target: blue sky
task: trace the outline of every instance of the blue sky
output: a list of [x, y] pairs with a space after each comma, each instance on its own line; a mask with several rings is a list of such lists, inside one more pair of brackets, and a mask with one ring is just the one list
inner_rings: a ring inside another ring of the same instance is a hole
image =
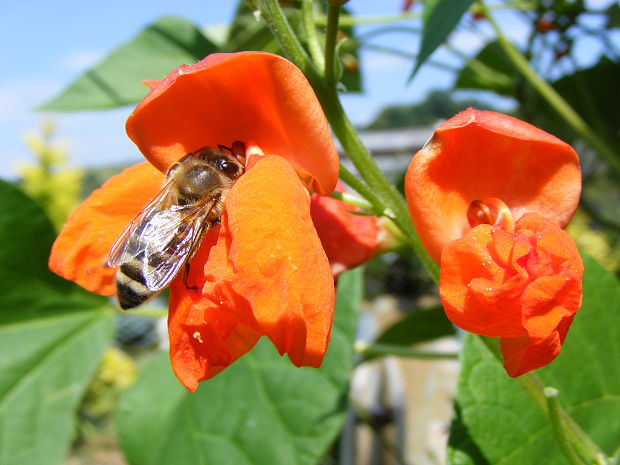
[[[231, 19], [236, 2], [231, 0], [128, 1], [85, 2], [74, 0], [6, 0], [0, 3], [0, 41], [3, 45], [0, 63], [0, 178], [15, 178], [17, 163], [32, 160], [23, 142], [23, 133], [39, 129], [42, 115], [32, 109], [55, 95], [82, 72], [120, 44], [128, 40], [146, 25], [165, 14], [175, 14], [191, 19], [201, 26], [224, 24]], [[406, 84], [412, 63], [401, 58], [368, 51], [363, 55], [366, 94], [343, 97], [344, 104], [354, 124], [366, 124], [385, 104], [417, 102], [431, 89], [450, 87], [452, 74], [425, 66], [412, 83]], [[141, 157], [124, 132], [124, 122], [131, 108], [108, 111], [51, 115], [57, 126], [57, 140], [68, 143], [72, 164], [89, 166], [120, 162], [138, 161]], [[359, 15], [391, 15], [399, 12], [402, 0], [351, 0], [347, 6]], [[411, 34], [391, 33], [376, 42], [414, 54], [419, 44]], [[481, 38], [465, 31], [452, 35], [451, 42], [468, 53], [474, 53], [482, 44]], [[518, 43], [527, 32], [523, 25], [510, 16], [502, 16], [507, 32]], [[440, 51], [434, 58], [448, 62], [451, 57]], [[584, 56], [592, 56], [586, 43]], [[595, 3], [610, 3], [604, 0]]]

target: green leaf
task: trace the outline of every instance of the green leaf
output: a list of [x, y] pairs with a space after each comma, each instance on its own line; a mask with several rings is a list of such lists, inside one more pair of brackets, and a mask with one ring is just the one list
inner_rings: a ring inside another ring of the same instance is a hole
[[[68, 284], [60, 286], [47, 269], [51, 227], [42, 209], [13, 186], [0, 180], [0, 196], [4, 199], [0, 233], [0, 329], [0, 461], [4, 465], [52, 465], [61, 463], [67, 452], [73, 435], [74, 412], [89, 380], [112, 336], [114, 328], [113, 314], [107, 308], [105, 299], [93, 297], [76, 289], [67, 294]], [[19, 262], [19, 253], [24, 254]]]
[[455, 88], [466, 89], [479, 89], [493, 91], [501, 95], [514, 96], [515, 92], [515, 88], [520, 77], [519, 72], [510, 61], [502, 50], [497, 41], [494, 41], [487, 44], [475, 57], [470, 60], [460, 72], [455, 83]]
[[17, 274], [26, 275], [33, 279], [41, 281], [51, 285], [69, 288], [69, 284], [50, 271], [47, 266], [49, 252], [55, 237], [54, 228], [41, 207], [24, 194], [19, 188], [0, 179], [0, 197], [2, 201], [2, 211], [0, 215], [0, 266]]
[[207, 55], [218, 51], [217, 46], [207, 39], [197, 26], [185, 19], [174, 16], [164, 16], [146, 28], [128, 42], [112, 52], [98, 64], [79, 77], [57, 96], [38, 109], [46, 111], [69, 111], [96, 110], [134, 104], [140, 101], [148, 91], [148, 87], [143, 84], [142, 80], [158, 80], [182, 64], [191, 64], [203, 58]]
[[195, 394], [188, 393], [175, 378], [170, 369], [168, 356], [163, 354], [155, 358], [144, 369], [137, 384], [122, 398], [119, 414], [119, 432], [123, 449], [131, 465], [228, 465], [285, 465], [316, 464], [337, 436], [343, 424], [346, 405], [347, 382], [353, 366], [353, 340], [362, 291], [362, 276], [359, 269], [340, 276], [334, 324], [328, 352], [320, 369], [294, 367], [288, 359], [279, 356], [269, 341], [263, 338], [254, 349], [213, 379], [203, 382]]
[[423, 28], [420, 49], [415, 66], [409, 78], [411, 81], [423, 64], [442, 43], [447, 40], [451, 32], [455, 29], [464, 14], [475, 0], [434, 0], [425, 2], [423, 14]]
[[[620, 149], [620, 134], [617, 129], [620, 125], [620, 108], [616, 105], [609, 105], [609, 101], [620, 101], [620, 63], [604, 58], [591, 67], [577, 71], [552, 83], [556, 90], [588, 124], [598, 135], [604, 139], [613, 147]], [[556, 111], [538, 97], [536, 101], [532, 99], [528, 102], [531, 106], [523, 110], [529, 112], [527, 120], [561, 138], [570, 142], [576, 139], [576, 132], [559, 118]]]
[[[456, 399], [456, 412], [449, 443], [449, 463], [453, 465], [471, 464], [516, 465], [542, 463], [546, 465], [566, 465], [556, 441], [550, 423], [521, 388], [519, 382], [508, 377], [501, 366], [477, 337], [469, 335], [464, 344], [462, 369]], [[544, 384], [558, 389], [560, 402], [581, 427], [608, 455], [618, 447], [620, 432], [620, 343], [617, 333], [620, 323], [620, 312], [616, 304], [620, 301], [620, 285], [615, 277], [589, 257], [584, 257], [585, 266], [583, 306], [576, 316], [561, 353], [550, 365], [537, 371]]]
[[[386, 329], [383, 333], [376, 338], [373, 344], [386, 344], [396, 346], [409, 346], [433, 340], [438, 338], [455, 334], [455, 328], [445, 315], [442, 306], [437, 306], [428, 309], [411, 312]], [[374, 358], [373, 354], [366, 357], [367, 360]]]
[[613, 3], [607, 8], [606, 12], [607, 18], [607, 27], [611, 29], [614, 28], [620, 28], [620, 5], [617, 3]]

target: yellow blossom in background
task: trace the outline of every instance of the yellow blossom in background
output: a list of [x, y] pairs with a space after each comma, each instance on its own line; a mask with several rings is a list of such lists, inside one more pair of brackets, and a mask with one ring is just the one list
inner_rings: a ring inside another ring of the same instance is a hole
[[83, 175], [82, 170], [68, 167], [68, 150], [65, 144], [54, 143], [55, 124], [50, 120], [43, 120], [40, 134], [33, 131], [24, 134], [24, 141], [35, 157], [34, 163], [23, 164], [18, 167], [18, 171], [22, 179], [20, 184], [23, 190], [43, 207], [57, 231], [63, 225], [70, 211], [78, 203]]
[[567, 230], [578, 246], [585, 251], [611, 272], [617, 272], [620, 267], [620, 251], [617, 247], [613, 247], [608, 235], [604, 231], [593, 229], [589, 224], [590, 218], [586, 213], [579, 209], [575, 214]]

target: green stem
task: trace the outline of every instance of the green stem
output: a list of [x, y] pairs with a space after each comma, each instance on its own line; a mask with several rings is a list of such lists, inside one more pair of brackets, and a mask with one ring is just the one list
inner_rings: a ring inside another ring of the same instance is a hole
[[321, 73], [324, 73], [325, 69], [325, 58], [317, 37], [315, 24], [313, 14], [313, 0], [302, 0], [302, 6], [301, 10], [302, 14], [302, 19], [308, 43], [308, 47], [311, 57]]
[[410, 219], [408, 207], [403, 197], [385, 176], [361, 141], [358, 134], [348, 118], [342, 107], [335, 89], [327, 89], [319, 87], [314, 87], [319, 99], [334, 133], [338, 138], [343, 148], [368, 186], [372, 186], [373, 192], [386, 208], [385, 214], [394, 220], [421, 261], [426, 267], [434, 280], [438, 281], [439, 273], [438, 266], [428, 255], [424, 249]]
[[[359, 16], [345, 15], [340, 19], [339, 23], [341, 26], [348, 27], [359, 25], [366, 25], [388, 23], [401, 21], [405, 21], [420, 17], [420, 13], [410, 13], [406, 12], [398, 15], [374, 16]], [[317, 15], [316, 22], [317, 25], [326, 25], [329, 19], [324, 15]]]
[[340, 10], [340, 5], [328, 2], [327, 28], [326, 31], [325, 54], [325, 80], [328, 86], [335, 86], [339, 78], [335, 70], [337, 57], [335, 53], [338, 29]]
[[[371, 44], [356, 44], [356, 48], [364, 48], [364, 49], [377, 51], [403, 58], [408, 60], [415, 61], [418, 55], [406, 52], [396, 49], [379, 45]], [[449, 71], [455, 73], [461, 70], [460, 68], [453, 66], [434, 60], [428, 60], [424, 63], [442, 70]]]
[[565, 457], [571, 465], [587, 465], [577, 455], [573, 449], [565, 430], [564, 430], [560, 412], [561, 408], [557, 398], [558, 390], [551, 387], [546, 387], [544, 390], [544, 394], [546, 398], [546, 404], [550, 420], [556, 436], [556, 438]]
[[[391, 217], [404, 234], [412, 248], [436, 282], [439, 277], [439, 270], [437, 265], [428, 255], [424, 249], [410, 219], [408, 207], [404, 199], [397, 190], [385, 176], [361, 141], [357, 132], [348, 118], [342, 106], [335, 86], [329, 86], [320, 75], [301, 46], [284, 15], [277, 0], [255, 0], [255, 3], [279, 44], [287, 55], [305, 74], [312, 86], [321, 104], [334, 133], [339, 140], [343, 148], [368, 186], [372, 186], [374, 197], [386, 208], [385, 212], [387, 216]], [[371, 198], [367, 198], [374, 206], [375, 202]], [[328, 62], [326, 57], [326, 69]]]
[[341, 163], [340, 166], [340, 177], [344, 183], [348, 185], [370, 203], [373, 207], [373, 211], [379, 216], [384, 215], [386, 208], [381, 201], [370, 188], [352, 173]]
[[310, 81], [320, 79], [320, 73], [312, 62], [290, 26], [277, 0], [245, 0], [252, 9], [258, 9], [268, 26], [277, 42], [291, 61], [303, 72]]
[[357, 341], [354, 346], [355, 351], [366, 358], [369, 358], [377, 356], [395, 356], [405, 358], [430, 359], [437, 360], [446, 360], [444, 359], [454, 360], [458, 358], [458, 354], [454, 353], [447, 353], [419, 350], [413, 349], [409, 347], [400, 345], [375, 343], [369, 344], [363, 341]]
[[[559, 417], [562, 424], [562, 428], [577, 454], [589, 463], [595, 463], [595, 461], [604, 456], [600, 449], [565, 410], [559, 403], [557, 407]], [[551, 420], [549, 410], [547, 404], [548, 400], [544, 392], [545, 386], [538, 377], [533, 373], [529, 372], [515, 379], [520, 383], [523, 389], [547, 418]], [[482, 336], [478, 336], [485, 345], [500, 363], [503, 364], [503, 360], [498, 339]]]
[[343, 192], [335, 191], [329, 196], [340, 201], [347, 204], [359, 207], [366, 210], [371, 211], [373, 210], [373, 205], [369, 202], [367, 200], [363, 199], [351, 194]]
[[620, 159], [616, 154], [588, 125], [550, 84], [539, 75], [524, 56], [506, 37], [500, 27], [491, 14], [490, 10], [481, 0], [480, 5], [487, 19], [496, 33], [499, 45], [518, 70], [557, 113], [576, 131], [578, 135], [590, 144], [616, 171], [620, 174]]
[[[418, 12], [405, 12], [393, 15], [373, 16], [360, 16], [346, 15], [342, 16], [339, 22], [342, 27], [350, 27], [358, 25], [367, 25], [391, 23], [405, 21], [409, 21], [413, 19], [419, 19], [422, 15]], [[514, 10], [516, 9], [521, 10], [530, 11], [533, 6], [532, 2], [518, 1], [488, 5], [491, 10], [503, 10], [501, 9]], [[315, 21], [317, 25], [324, 26], [327, 24], [327, 17], [324, 15], [317, 15]]]

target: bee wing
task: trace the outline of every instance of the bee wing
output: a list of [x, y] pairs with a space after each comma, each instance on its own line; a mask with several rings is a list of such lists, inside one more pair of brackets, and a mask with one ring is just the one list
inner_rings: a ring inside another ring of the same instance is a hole
[[167, 182], [162, 189], [140, 212], [123, 231], [111, 248], [106, 263], [107, 267], [115, 267], [138, 255], [144, 251], [145, 241], [135, 240], [141, 236], [141, 231], [152, 221], [153, 217], [160, 212], [170, 204], [170, 192], [171, 182]]
[[191, 259], [205, 232], [212, 225], [206, 219], [216, 202], [211, 199], [198, 205], [190, 207], [177, 207], [170, 210], [160, 212], [153, 224], [156, 233], [148, 239], [145, 249], [144, 256], [148, 266], [144, 267], [145, 284], [152, 291], [156, 292], [167, 286], [174, 278], [186, 262]]

